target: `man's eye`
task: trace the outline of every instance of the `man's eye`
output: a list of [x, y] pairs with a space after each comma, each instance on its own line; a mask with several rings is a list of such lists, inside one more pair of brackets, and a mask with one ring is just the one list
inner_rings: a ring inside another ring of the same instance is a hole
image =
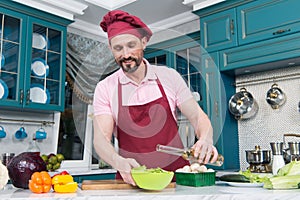
[[113, 48], [115, 49], [113, 50], [117, 51], [121, 51], [122, 48], [119, 46], [117, 46]]
[[136, 43], [132, 43], [134, 42], [128, 44], [129, 49], [130, 48], [135, 48], [136, 47]]

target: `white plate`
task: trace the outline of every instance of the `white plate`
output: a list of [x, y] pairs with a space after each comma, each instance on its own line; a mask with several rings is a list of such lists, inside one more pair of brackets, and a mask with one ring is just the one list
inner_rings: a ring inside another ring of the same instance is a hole
[[47, 88], [46, 89], [45, 91], [44, 88], [42, 85], [38, 84], [32, 84], [30, 90], [30, 99], [32, 102], [39, 103], [48, 104], [50, 101], [50, 94]]
[[0, 99], [6, 99], [8, 95], [8, 86], [7, 85], [4, 81], [0, 79]]
[[263, 183], [255, 183], [239, 182], [223, 182], [231, 186], [236, 187], [263, 187]]
[[40, 59], [34, 59], [31, 65], [31, 68], [33, 75], [40, 77], [47, 77], [49, 72], [49, 66], [47, 64], [45, 60], [38, 58]]
[[32, 43], [32, 47], [40, 49], [44, 49], [47, 45], [47, 39], [42, 35], [37, 33], [33, 33]]

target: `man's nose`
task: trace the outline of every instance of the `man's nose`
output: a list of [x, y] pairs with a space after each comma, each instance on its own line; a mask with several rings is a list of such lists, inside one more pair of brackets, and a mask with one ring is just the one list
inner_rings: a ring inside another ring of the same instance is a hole
[[123, 47], [122, 56], [123, 57], [125, 57], [126, 58], [130, 56], [130, 52], [131, 53], [129, 48], [125, 47], [124, 49]]

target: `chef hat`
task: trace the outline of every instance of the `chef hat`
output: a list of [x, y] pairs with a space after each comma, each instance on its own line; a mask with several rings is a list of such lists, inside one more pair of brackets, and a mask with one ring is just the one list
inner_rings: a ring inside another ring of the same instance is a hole
[[152, 31], [137, 17], [126, 12], [119, 10], [114, 10], [109, 12], [104, 16], [102, 21], [100, 25], [104, 32], [107, 32], [109, 40], [110, 39], [116, 35], [125, 34], [132, 34], [139, 38], [141, 38], [146, 37], [148, 42], [152, 35]]

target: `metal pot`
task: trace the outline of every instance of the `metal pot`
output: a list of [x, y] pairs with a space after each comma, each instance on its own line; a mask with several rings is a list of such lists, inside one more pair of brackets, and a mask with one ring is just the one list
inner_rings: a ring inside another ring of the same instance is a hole
[[273, 84], [271, 88], [267, 91], [266, 101], [270, 104], [273, 109], [278, 109], [278, 107], [284, 104], [286, 100], [286, 96], [284, 92], [279, 88], [277, 84]]
[[253, 117], [257, 112], [259, 108], [257, 103], [253, 97], [251, 93], [248, 92], [245, 88], [241, 88], [240, 91], [232, 96], [229, 101], [229, 111], [234, 115], [237, 120], [242, 119], [247, 119]]
[[246, 150], [246, 161], [250, 164], [255, 164], [253, 165], [262, 164], [269, 164], [271, 161], [271, 151], [269, 150], [262, 150], [261, 151], [260, 146], [255, 146], [255, 149], [253, 150]]

